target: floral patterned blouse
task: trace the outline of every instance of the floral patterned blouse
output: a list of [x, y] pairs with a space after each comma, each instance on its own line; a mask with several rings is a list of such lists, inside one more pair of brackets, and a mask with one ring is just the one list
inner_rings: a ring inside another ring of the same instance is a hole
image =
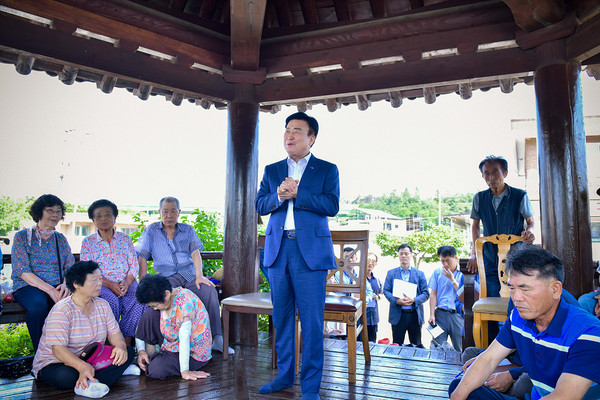
[[114, 282], [121, 282], [125, 280], [128, 274], [137, 277], [139, 268], [136, 253], [132, 241], [129, 236], [121, 232], [115, 231], [113, 237], [109, 243], [101, 237], [99, 233], [95, 233], [84, 238], [81, 247], [81, 260], [84, 261], [92, 260], [99, 264], [103, 277]]
[[74, 258], [72, 254], [71, 249], [64, 235], [56, 231], [47, 239], [40, 238], [35, 230], [29, 230], [30, 240], [28, 238], [28, 228], [15, 233], [11, 252], [13, 292], [23, 287], [28, 286], [26, 282], [19, 277], [24, 273], [33, 273], [50, 285], [55, 286], [61, 283], [59, 275], [57, 252], [57, 242], [60, 255], [60, 259], [62, 266], [62, 275], [64, 280], [65, 271], [74, 264]]
[[191, 356], [198, 361], [204, 362], [210, 360], [211, 356], [212, 340], [208, 313], [204, 305], [194, 293], [187, 289], [180, 289], [173, 301], [173, 306], [170, 312], [161, 311], [160, 324], [160, 329], [164, 339], [161, 349], [172, 352], [179, 352], [179, 329], [185, 317], [189, 317], [192, 324], [192, 333], [190, 341]]

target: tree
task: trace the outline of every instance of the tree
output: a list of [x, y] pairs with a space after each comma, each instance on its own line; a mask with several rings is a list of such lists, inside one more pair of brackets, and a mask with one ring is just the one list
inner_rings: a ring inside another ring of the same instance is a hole
[[454, 246], [457, 250], [459, 256], [468, 254], [466, 247], [465, 239], [460, 233], [456, 232], [445, 226], [436, 226], [436, 227], [421, 231], [415, 231], [408, 235], [400, 237], [384, 232], [377, 234], [376, 238], [376, 242], [382, 250], [382, 255], [386, 256], [397, 256], [397, 249], [400, 244], [409, 244], [413, 249], [414, 266], [418, 269], [421, 261], [430, 262], [440, 261], [437, 255], [437, 250], [440, 246], [447, 245]]
[[23, 199], [14, 199], [14, 200], [7, 196], [2, 196], [0, 199], [0, 235], [5, 236], [11, 231], [19, 229], [21, 226], [21, 222], [30, 218], [28, 210], [34, 200], [31, 196]]

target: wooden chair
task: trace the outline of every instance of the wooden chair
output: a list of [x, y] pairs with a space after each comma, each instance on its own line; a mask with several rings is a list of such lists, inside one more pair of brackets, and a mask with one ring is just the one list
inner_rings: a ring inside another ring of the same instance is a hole
[[[366, 303], [366, 262], [368, 250], [368, 231], [331, 231], [332, 239], [337, 261], [337, 268], [329, 272], [327, 278], [327, 292], [359, 294], [359, 298], [328, 293], [325, 302], [325, 321], [333, 321], [347, 324], [348, 356], [348, 379], [350, 383], [356, 383], [356, 357], [357, 337], [363, 331], [362, 340], [365, 363], [370, 363], [371, 359], [367, 334]], [[301, 362], [300, 358], [301, 344], [301, 325], [298, 316], [296, 322], [296, 374], [299, 373]], [[344, 247], [351, 247], [355, 249], [351, 254], [344, 256]], [[353, 283], [344, 283], [342, 277], [345, 271]], [[359, 256], [359, 262], [350, 262], [354, 255]], [[335, 283], [332, 278], [337, 273], [339, 277], [339, 283]], [[357, 322], [360, 318], [361, 325], [357, 327]], [[358, 276], [354, 270], [356, 266], [358, 270]]]
[[[511, 245], [522, 240], [521, 235], [513, 235], [502, 234], [480, 237], [476, 242], [476, 254], [479, 278], [480, 278], [480, 293], [479, 300], [474, 303], [472, 308], [473, 314], [473, 336], [476, 347], [487, 348], [489, 344], [488, 337], [488, 321], [493, 321], [504, 322], [507, 317], [507, 313], [509, 298], [508, 286], [506, 284], [507, 279], [505, 271], [506, 254], [510, 249]], [[498, 276], [501, 286], [500, 297], [487, 297], [487, 289], [486, 274], [483, 257], [483, 243], [489, 242], [498, 245]]]
[[[229, 343], [229, 316], [230, 312], [242, 313], [260, 315], [268, 315], [270, 331], [273, 332], [272, 337], [272, 368], [276, 368], [275, 333], [271, 318], [273, 311], [273, 307], [271, 299], [271, 293], [257, 292], [235, 295], [221, 300], [222, 308], [223, 338], [224, 343], [223, 348], [227, 350]], [[265, 248], [265, 236], [261, 235], [258, 239], [257, 254], [256, 258], [257, 268], [260, 264], [260, 250]], [[223, 350], [223, 359], [228, 360], [228, 352]], [[259, 346], [257, 341], [254, 346]]]

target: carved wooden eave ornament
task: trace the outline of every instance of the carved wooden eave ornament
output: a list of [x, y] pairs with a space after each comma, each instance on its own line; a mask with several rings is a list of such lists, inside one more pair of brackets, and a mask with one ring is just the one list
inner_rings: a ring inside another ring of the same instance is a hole
[[302, 111], [321, 103], [332, 112], [345, 105], [354, 105], [360, 110], [366, 110], [376, 101], [388, 101], [392, 107], [400, 107], [404, 100], [421, 98], [431, 105], [439, 95], [454, 93], [469, 100], [474, 90], [498, 87], [507, 94], [519, 83], [532, 83], [535, 66], [535, 49], [546, 43], [560, 42], [567, 57], [580, 62], [596, 77], [594, 65], [600, 63], [600, 6], [596, 0], [321, 0], [157, 0], [150, 2], [135, 0], [0, 0], [0, 61], [14, 64], [19, 73], [26, 74], [33, 70], [44, 71], [66, 83], [93, 81], [105, 94], [124, 87], [142, 100], [159, 94], [178, 106], [185, 99], [204, 108], [225, 108], [227, 104], [242, 95], [259, 103], [262, 111], [277, 112], [283, 105], [294, 105]]

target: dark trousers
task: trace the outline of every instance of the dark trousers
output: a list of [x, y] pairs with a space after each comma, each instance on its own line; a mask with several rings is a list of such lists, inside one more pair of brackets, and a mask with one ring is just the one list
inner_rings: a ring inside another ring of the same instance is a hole
[[36, 353], [41, 336], [43, 325], [48, 314], [53, 305], [55, 304], [51, 297], [43, 291], [34, 287], [28, 285], [19, 289], [13, 294], [16, 301], [27, 310], [26, 313], [26, 322], [33, 345], [34, 352]]
[[416, 310], [411, 310], [411, 312], [402, 312], [400, 320], [398, 324], [392, 326], [393, 342], [401, 345], [403, 344], [406, 332], [408, 331], [410, 344], [417, 346], [422, 346], [421, 339], [421, 326], [418, 320], [418, 315]]
[[[467, 400], [519, 400], [518, 398], [506, 395], [484, 386], [480, 386], [468, 395]], [[454, 379], [449, 386], [448, 392], [450, 396], [460, 382], [460, 379]]]
[[[80, 376], [79, 372], [75, 369], [62, 363], [53, 363], [41, 369], [37, 375], [38, 379], [47, 384], [58, 389], [65, 390], [73, 390]], [[128, 358], [126, 362], [119, 366], [111, 365], [95, 372], [95, 378], [102, 383], [111, 386], [120, 378], [125, 370], [132, 362], [134, 358], [134, 349], [131, 347], [127, 347]]]
[[376, 338], [378, 329], [378, 325], [376, 324], [374, 325], [367, 325], [368, 339], [368, 341], [372, 342], [376, 342]]

